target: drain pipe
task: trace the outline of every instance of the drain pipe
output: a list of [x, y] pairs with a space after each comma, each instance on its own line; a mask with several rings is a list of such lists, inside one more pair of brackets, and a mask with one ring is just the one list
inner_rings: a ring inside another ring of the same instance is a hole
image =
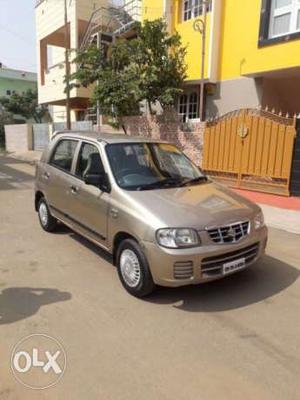
[[167, 25], [167, 29], [170, 34], [171, 27], [170, 24], [170, 13], [169, 4], [169, 0], [163, 0], [163, 16]]

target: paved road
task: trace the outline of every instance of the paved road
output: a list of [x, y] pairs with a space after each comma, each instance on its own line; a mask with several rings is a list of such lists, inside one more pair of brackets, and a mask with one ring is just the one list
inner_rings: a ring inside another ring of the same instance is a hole
[[[271, 229], [267, 256], [257, 267], [221, 281], [202, 286], [179, 289], [161, 289], [148, 300], [138, 300], [130, 296], [122, 289], [109, 257], [97, 248], [65, 228], [54, 234], [46, 234], [40, 229], [33, 207], [33, 166], [2, 157], [0, 161], [0, 389], [0, 400], [24, 399], [121, 400], [175, 400], [220, 400], [231, 399], [284, 400], [300, 398], [300, 254], [300, 236]], [[55, 387], [41, 391], [28, 390], [15, 380], [10, 369], [11, 348], [23, 337], [34, 333], [43, 333], [53, 336], [63, 344], [67, 354], [68, 362], [65, 375]]]

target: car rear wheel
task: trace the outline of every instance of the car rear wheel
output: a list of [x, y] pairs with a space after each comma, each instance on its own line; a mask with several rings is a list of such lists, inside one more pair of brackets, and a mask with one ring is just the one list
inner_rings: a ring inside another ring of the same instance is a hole
[[52, 232], [56, 229], [57, 225], [57, 221], [51, 214], [45, 198], [41, 198], [38, 204], [38, 214], [40, 223], [42, 228], [47, 232]]
[[125, 289], [132, 295], [140, 298], [149, 295], [155, 288], [155, 287], [146, 257], [137, 242], [131, 239], [125, 239], [120, 245], [117, 252], [117, 265], [119, 277]]

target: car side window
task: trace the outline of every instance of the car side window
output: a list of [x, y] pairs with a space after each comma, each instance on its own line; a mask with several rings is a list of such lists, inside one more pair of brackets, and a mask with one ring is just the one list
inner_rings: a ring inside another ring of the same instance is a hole
[[104, 169], [98, 148], [96, 146], [89, 143], [83, 143], [81, 147], [78, 159], [76, 170], [76, 176], [82, 179], [88, 174], [94, 174], [96, 175], [104, 173]]
[[67, 172], [71, 171], [73, 159], [77, 145], [78, 141], [74, 140], [64, 139], [58, 142], [51, 159], [50, 164], [54, 166]]

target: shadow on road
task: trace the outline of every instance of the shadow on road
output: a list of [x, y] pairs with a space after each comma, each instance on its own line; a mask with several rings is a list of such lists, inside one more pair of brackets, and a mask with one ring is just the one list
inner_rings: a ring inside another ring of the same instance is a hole
[[[169, 304], [178, 309], [190, 312], [217, 312], [241, 308], [260, 302], [272, 302], [271, 297], [286, 289], [296, 281], [300, 275], [300, 271], [296, 268], [276, 258], [267, 255], [255, 265], [246, 270], [220, 280], [200, 285], [190, 286], [178, 288], [170, 288], [160, 287], [150, 296], [143, 300], [154, 304]], [[81, 245], [85, 246], [106, 261], [112, 264], [113, 260], [111, 255], [99, 247], [62, 224], [56, 233], [61, 234], [66, 234]]]
[[24, 164], [24, 161], [20, 160], [17, 159], [10, 156], [11, 153], [1, 153], [0, 151], [0, 165], [5, 164]]
[[249, 269], [221, 280], [201, 285], [191, 286], [179, 288], [160, 288], [149, 298], [144, 299], [155, 304], [174, 304], [174, 307], [184, 311], [193, 312], [217, 312], [235, 309], [251, 305], [258, 302], [265, 301], [284, 290], [294, 283], [299, 276], [300, 271], [292, 266], [270, 256], [265, 256], [258, 264], [251, 267]]
[[3, 290], [0, 294], [0, 325], [9, 324], [25, 319], [37, 313], [41, 306], [63, 301], [71, 300], [71, 294], [67, 292], [62, 292], [56, 289], [44, 288], [16, 287], [12, 287]]
[[23, 171], [17, 170], [8, 164], [25, 164], [21, 162], [7, 157], [0, 156], [0, 190], [11, 190], [22, 189], [27, 184], [33, 182], [34, 176], [27, 173]]
[[[294, 283], [298, 279], [300, 272], [298, 269], [278, 259], [266, 255], [261, 261], [246, 270], [220, 280], [200, 285], [190, 286], [178, 288], [170, 288], [160, 287], [154, 292], [152, 296], [145, 298], [144, 300], [154, 304], [169, 304], [181, 310], [191, 312], [217, 312], [240, 308], [263, 301], [270, 302], [270, 298], [284, 290]], [[67, 234], [78, 243], [85, 246], [109, 263], [113, 263], [112, 256], [93, 243], [62, 225], [57, 233], [63, 234]]]
[[112, 255], [103, 249], [87, 239], [80, 235], [76, 233], [71, 231], [70, 236], [73, 239], [81, 245], [83, 245], [89, 249], [109, 263], [113, 264], [113, 259]]
[[70, 235], [68, 236], [77, 242], [77, 243], [86, 247], [97, 255], [102, 258], [109, 263], [113, 264], [113, 259], [112, 255], [103, 249], [87, 239], [73, 231], [65, 225], [62, 223], [60, 223], [54, 233], [54, 234], [63, 235]]

